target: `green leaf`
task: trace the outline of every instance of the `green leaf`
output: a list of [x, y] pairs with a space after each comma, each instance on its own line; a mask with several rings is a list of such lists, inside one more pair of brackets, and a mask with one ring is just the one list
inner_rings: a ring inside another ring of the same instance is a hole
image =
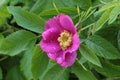
[[10, 0], [0, 0], [0, 10], [3, 9], [8, 2]]
[[104, 12], [98, 21], [97, 21], [95, 26], [94, 27], [94, 32], [98, 31], [108, 20], [109, 19], [109, 15], [111, 11], [111, 9], [108, 9], [108, 10]]
[[29, 80], [33, 79], [31, 69], [31, 64], [32, 58], [33, 48], [35, 47], [33, 47], [35, 44], [36, 40], [34, 40], [30, 43], [29, 47], [25, 52], [20, 62], [21, 64], [20, 63], [20, 68], [24, 75], [27, 80]]
[[[120, 29], [119, 24], [116, 24], [112, 25], [112, 24], [108, 26], [101, 29], [94, 34], [96, 34], [104, 38], [112, 44], [117, 47], [118, 46], [117, 41], [118, 32]], [[112, 35], [113, 36], [108, 36], [108, 35]]]
[[0, 18], [9, 17], [10, 16], [9, 12], [8, 12], [6, 7], [1, 10], [0, 11]]
[[[66, 73], [64, 73], [66, 69], [67, 68], [63, 68], [57, 64], [58, 65], [55, 65], [47, 71], [45, 75], [43, 76], [42, 80], [67, 80], [63, 78], [64, 77], [62, 76], [67, 77], [67, 76], [62, 75]], [[62, 77], [62, 78], [61, 79], [61, 77]]]
[[99, 56], [103, 57], [107, 59], [120, 59], [120, 53], [119, 52], [113, 45], [103, 38], [97, 35], [93, 35], [95, 36], [92, 36], [84, 42], [88, 45], [86, 46], [90, 46], [88, 47], [91, 48], [93, 51], [94, 52]]
[[112, 77], [110, 78], [115, 77], [120, 77], [120, 66], [114, 65], [106, 61], [102, 61], [103, 68], [102, 66], [102, 68], [95, 66], [93, 67], [97, 70], [96, 71], [106, 76], [107, 77]]
[[44, 24], [44, 20], [40, 17], [30, 12], [26, 11], [19, 7], [14, 7], [10, 6], [9, 8], [8, 6], [8, 11], [13, 15], [17, 23], [17, 24], [26, 29], [33, 31], [37, 33], [42, 33], [43, 31]]
[[22, 30], [18, 30], [20, 31], [17, 31], [11, 34], [4, 39], [1, 44], [0, 49], [0, 53], [3, 54], [7, 55], [12, 56], [16, 55], [22, 51], [26, 50], [27, 47], [30, 42], [31, 41], [36, 39], [36, 35], [28, 31]]
[[41, 50], [39, 45], [38, 44], [34, 50], [32, 58], [32, 62], [31, 66], [32, 74], [35, 80], [39, 78], [43, 73], [46, 69], [48, 65], [49, 59], [45, 53]]
[[[37, 0], [37, 2], [35, 3], [31, 9], [31, 11], [37, 14], [38, 14], [43, 11], [46, 10], [53, 9], [54, 8], [53, 3], [54, 2], [57, 8], [68, 7], [73, 7], [74, 5], [72, 1], [73, 0]], [[54, 13], [54, 12], [53, 11], [53, 13]], [[48, 12], [48, 14], [49, 14], [49, 13]]]
[[2, 73], [2, 70], [0, 66], [0, 80], [4, 79], [3, 78], [2, 75], [3, 77]]
[[[77, 12], [76, 8], [69, 8], [65, 7], [67, 8], [58, 8], [58, 11], [61, 13], [70, 14], [68, 15], [73, 15], [77, 14]], [[58, 12], [54, 9], [48, 9], [50, 10], [45, 10], [40, 13], [39, 15], [43, 17], [46, 16], [54, 16], [58, 14]], [[48, 15], [48, 13], [49, 13], [49, 14]]]
[[[91, 6], [91, 0], [72, 0], [75, 5], [78, 6], [83, 9], [86, 10]], [[86, 2], [87, 2], [87, 3], [86, 4]]]
[[84, 68], [76, 61], [74, 65], [73, 65], [71, 69], [72, 69], [72, 72], [81, 80], [97, 80], [93, 74], [88, 70], [84, 70]]
[[4, 80], [25, 80], [23, 76], [20, 71], [18, 66], [15, 66], [11, 68], [8, 72], [6, 76], [6, 79]]
[[118, 45], [120, 51], [120, 31], [119, 29], [118, 36]]
[[114, 22], [119, 14], [120, 14], [120, 6], [115, 6], [117, 7], [113, 8], [109, 16], [109, 20], [108, 23], [110, 24]]
[[114, 2], [110, 2], [108, 3], [103, 6], [102, 7], [100, 10], [95, 13], [96, 14], [98, 14], [102, 12], [110, 9], [120, 4], [115, 2]]
[[37, 0], [37, 1], [33, 6], [31, 9], [31, 11], [37, 14], [38, 14], [43, 10], [53, 8], [52, 1], [50, 0]]
[[1, 43], [4, 38], [2, 34], [0, 34], [0, 45], [1, 47]]
[[6, 7], [5, 7], [1, 9], [0, 12], [0, 25], [4, 24], [4, 22], [5, 24], [7, 20], [6, 19], [7, 17], [11, 17], [10, 16], [9, 12], [8, 12]]
[[101, 67], [101, 64], [99, 60], [95, 54], [85, 45], [81, 44], [81, 46], [79, 50], [83, 57], [92, 63], [96, 65]]

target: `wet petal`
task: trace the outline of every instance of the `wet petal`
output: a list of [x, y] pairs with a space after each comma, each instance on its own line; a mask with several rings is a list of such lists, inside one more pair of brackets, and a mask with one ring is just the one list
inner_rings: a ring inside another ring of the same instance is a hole
[[49, 53], [47, 52], [52, 53], [54, 53], [60, 50], [61, 48], [59, 45], [59, 43], [55, 41], [49, 41], [41, 40], [40, 45], [41, 49], [46, 52]]
[[76, 28], [75, 28], [73, 23], [70, 17], [66, 15], [62, 14], [60, 16], [60, 23], [62, 27], [66, 30], [67, 30], [72, 33], [74, 34], [76, 32]]

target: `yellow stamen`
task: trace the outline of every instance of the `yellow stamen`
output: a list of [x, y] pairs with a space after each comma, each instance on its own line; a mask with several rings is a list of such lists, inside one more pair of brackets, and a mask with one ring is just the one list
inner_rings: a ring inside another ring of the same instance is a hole
[[68, 31], [64, 30], [60, 35], [61, 36], [57, 38], [59, 39], [57, 39], [59, 43], [60, 47], [61, 45], [62, 50], [64, 50], [68, 48], [71, 44], [72, 40], [72, 33], [71, 35]]

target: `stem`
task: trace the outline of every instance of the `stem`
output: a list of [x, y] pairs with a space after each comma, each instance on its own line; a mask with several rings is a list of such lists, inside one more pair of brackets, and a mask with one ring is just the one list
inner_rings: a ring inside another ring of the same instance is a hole
[[87, 70], [84, 65], [80, 63], [78, 59], [76, 59], [79, 64], [83, 67], [83, 69], [87, 71]]
[[1, 57], [0, 61], [2, 61], [6, 59], [7, 58], [9, 57], [7, 56], [6, 56], [2, 58]]
[[54, 1], [53, 4], [53, 5], [58, 14], [60, 13], [59, 10], [58, 10], [56, 5]]
[[38, 35], [37, 38], [41, 37], [43, 35]]
[[80, 32], [81, 31], [82, 31], [92, 26], [93, 25], [95, 24], [93, 23], [85, 27], [81, 28]]

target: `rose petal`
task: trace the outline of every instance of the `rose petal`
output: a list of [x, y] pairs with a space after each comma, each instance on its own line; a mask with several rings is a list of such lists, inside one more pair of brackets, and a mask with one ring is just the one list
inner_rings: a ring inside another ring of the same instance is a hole
[[64, 67], [68, 67], [72, 65], [75, 61], [76, 57], [76, 52], [70, 52], [66, 51], [68, 52], [64, 51], [62, 51], [58, 53], [57, 54], [55, 61], [59, 64]]
[[50, 29], [49, 29], [42, 33], [42, 36], [44, 40], [46, 40], [50, 41], [51, 39], [51, 41], [56, 40], [57, 42], [57, 38], [58, 38], [60, 33], [59, 30], [55, 29], [56, 28], [52, 28]]
[[56, 59], [57, 55], [56, 53], [47, 53], [48, 57], [54, 60]]
[[58, 43], [59, 42], [53, 41], [46, 41], [42, 39], [40, 43], [40, 46], [42, 50], [48, 53], [53, 53], [54, 51], [54, 53], [60, 50], [61, 48]]
[[68, 67], [72, 66], [76, 59], [77, 54], [75, 53], [77, 52], [66, 52], [65, 55], [65, 59], [60, 65], [64, 67]]
[[74, 34], [76, 32], [76, 28], [75, 28], [73, 23], [70, 17], [66, 15], [62, 14], [60, 16], [60, 23], [62, 27], [66, 30], [67, 30], [72, 33]]
[[60, 15], [56, 16], [53, 18], [48, 20], [45, 25], [45, 30], [47, 30], [51, 28], [55, 28], [59, 30], [59, 31], [63, 31], [63, 29], [60, 24], [59, 20], [59, 16]]
[[80, 40], [78, 34], [77, 33], [73, 35], [72, 40], [72, 45], [66, 50], [72, 51], [70, 52], [75, 51], [79, 48], [80, 42]]

